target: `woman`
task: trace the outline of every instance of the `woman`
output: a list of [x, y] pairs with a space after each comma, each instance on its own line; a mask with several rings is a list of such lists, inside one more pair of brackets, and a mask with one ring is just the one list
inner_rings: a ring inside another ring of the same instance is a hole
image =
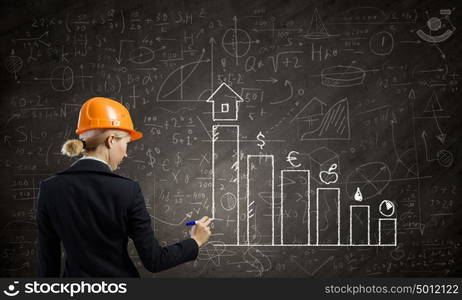
[[191, 230], [191, 237], [175, 244], [165, 247], [160, 246], [153, 233], [151, 222], [139, 184], [129, 179], [113, 173], [126, 156], [127, 143], [142, 138], [142, 133], [134, 130], [128, 110], [121, 104], [111, 99], [98, 97], [90, 99], [84, 103], [80, 111], [77, 131], [81, 140], [69, 140], [63, 145], [62, 152], [71, 157], [83, 154], [82, 158], [77, 161], [69, 168], [41, 182], [37, 203], [38, 241], [38, 276], [53, 277], [60, 277], [61, 242], [64, 248], [65, 262], [63, 277], [110, 277], [114, 276], [127, 277], [140, 277], [127, 251], [128, 238], [132, 239], [142, 262], [146, 269], [152, 272], [157, 272], [194, 259], [198, 256], [198, 250], [210, 237], [210, 218], [202, 217]]

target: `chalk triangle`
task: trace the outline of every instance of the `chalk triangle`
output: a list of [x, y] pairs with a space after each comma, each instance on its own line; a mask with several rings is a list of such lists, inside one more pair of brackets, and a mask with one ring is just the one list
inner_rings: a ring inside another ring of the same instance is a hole
[[408, 95], [408, 99], [414, 100], [416, 98], [415, 93], [413, 89], [411, 89]]
[[329, 38], [335, 36], [330, 34], [329, 34], [321, 18], [317, 9], [318, 8], [315, 8], [311, 19], [310, 26], [307, 32], [304, 36], [305, 38], [310, 39], [324, 39]]
[[425, 107], [424, 112], [429, 113], [431, 113], [439, 111], [439, 112], [444, 111], [444, 110], [439, 102], [437, 94], [433, 90], [432, 94], [427, 102], [426, 106]]

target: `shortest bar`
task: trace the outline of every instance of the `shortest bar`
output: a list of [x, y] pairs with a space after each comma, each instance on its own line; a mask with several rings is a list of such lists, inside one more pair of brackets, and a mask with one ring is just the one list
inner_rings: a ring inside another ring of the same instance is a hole
[[379, 232], [379, 245], [386, 246], [396, 246], [397, 244], [397, 222], [396, 218], [379, 218], [379, 224], [378, 228]]

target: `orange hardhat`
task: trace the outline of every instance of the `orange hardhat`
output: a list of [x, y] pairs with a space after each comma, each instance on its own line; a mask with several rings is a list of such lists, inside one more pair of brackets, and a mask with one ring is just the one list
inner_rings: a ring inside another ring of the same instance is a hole
[[78, 127], [76, 131], [79, 135], [86, 131], [94, 129], [112, 129], [123, 130], [129, 132], [131, 137], [131, 141], [137, 140], [143, 137], [142, 133], [134, 130], [133, 124], [129, 112], [125, 106], [118, 102], [104, 97], [95, 97], [86, 101], [82, 106], [79, 114]]

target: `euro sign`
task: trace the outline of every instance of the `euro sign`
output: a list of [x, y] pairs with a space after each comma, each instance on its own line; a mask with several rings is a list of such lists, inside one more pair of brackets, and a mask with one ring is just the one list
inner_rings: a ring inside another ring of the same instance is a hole
[[297, 155], [300, 153], [296, 151], [291, 151], [287, 156], [286, 161], [288, 161], [292, 166], [296, 168], [301, 166], [301, 164], [296, 164], [292, 161], [295, 161], [299, 159], [296, 157], [291, 156], [293, 155]]

